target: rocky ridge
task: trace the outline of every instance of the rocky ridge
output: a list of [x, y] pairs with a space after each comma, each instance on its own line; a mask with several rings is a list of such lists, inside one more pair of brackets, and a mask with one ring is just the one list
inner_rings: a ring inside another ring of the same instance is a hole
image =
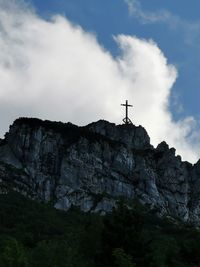
[[7, 193], [10, 189], [18, 191], [32, 198], [51, 203], [58, 209], [67, 210], [73, 205], [78, 206], [84, 211], [99, 212], [103, 213], [111, 211], [120, 197], [130, 200], [136, 199], [155, 210], [162, 216], [166, 215], [200, 226], [200, 161], [194, 165], [182, 161], [180, 156], [175, 156], [175, 148], [170, 148], [164, 141], [155, 148], [150, 143], [150, 139], [145, 129], [141, 126], [127, 125], [117, 125], [101, 120], [80, 128], [70, 123], [65, 124], [57, 122], [44, 121], [37, 119], [20, 118], [15, 121], [3, 140], [0, 140], [0, 193]]

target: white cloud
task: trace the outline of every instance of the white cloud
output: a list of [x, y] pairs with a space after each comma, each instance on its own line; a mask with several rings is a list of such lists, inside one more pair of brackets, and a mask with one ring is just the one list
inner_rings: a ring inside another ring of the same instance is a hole
[[123, 117], [123, 111], [120, 106], [122, 101], [129, 99], [135, 107], [130, 116], [133, 122], [145, 126], [154, 145], [165, 139], [172, 146], [176, 147], [178, 152], [186, 159], [194, 162], [200, 154], [200, 150], [196, 144], [200, 142], [197, 136], [198, 131], [194, 118], [186, 118], [182, 121], [174, 122], [168, 108], [171, 89], [177, 77], [177, 72], [174, 66], [169, 65], [165, 57], [156, 44], [150, 40], [142, 40], [132, 36], [119, 35], [114, 38], [121, 49], [121, 55], [115, 58], [99, 44], [94, 35], [86, 32], [81, 27], [71, 24], [66, 18], [59, 16], [52, 17], [51, 21], [47, 21], [37, 16], [34, 12], [27, 9], [19, 9], [15, 4], [15, 8], [2, 6], [5, 1], [0, 0], [0, 109], [1, 135], [5, 132], [8, 126], [18, 116], [31, 116], [54, 120], [69, 121], [83, 125], [102, 118], [119, 123]]
[[199, 50], [200, 32], [200, 22], [199, 20], [195, 21], [188, 21], [173, 13], [165, 9], [159, 9], [155, 11], [152, 11], [144, 10], [141, 5], [139, 0], [123, 0], [126, 5], [127, 5], [129, 13], [130, 16], [135, 18], [139, 20], [142, 24], [147, 24], [162, 23], [166, 25], [171, 29], [178, 31], [179, 35], [181, 33], [183, 37], [184, 44], [191, 46], [194, 48], [198, 48]]
[[146, 11], [143, 10], [139, 1], [137, 0], [124, 0], [128, 7], [129, 13], [132, 16], [134, 16], [141, 20], [141, 22], [146, 23], [164, 22], [174, 20], [170, 23], [174, 24], [175, 21], [179, 22], [179, 19], [166, 10], [160, 10], [156, 12], [152, 12]]

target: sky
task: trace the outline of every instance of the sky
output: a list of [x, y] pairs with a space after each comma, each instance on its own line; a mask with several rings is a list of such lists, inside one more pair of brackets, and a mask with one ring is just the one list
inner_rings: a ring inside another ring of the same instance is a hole
[[19, 117], [35, 117], [84, 125], [100, 119], [104, 119], [118, 124], [122, 123], [124, 112], [120, 104], [127, 99], [134, 106], [130, 111], [130, 118], [135, 125], [141, 125], [145, 127], [151, 139], [151, 143], [156, 146], [163, 140], [167, 141], [169, 145], [175, 147], [178, 153], [183, 159], [195, 163], [200, 157], [200, 117], [199, 94], [200, 76], [198, 72], [200, 68], [200, 34], [199, 1], [165, 0], [0, 0], [0, 136], [2, 137], [14, 120]]

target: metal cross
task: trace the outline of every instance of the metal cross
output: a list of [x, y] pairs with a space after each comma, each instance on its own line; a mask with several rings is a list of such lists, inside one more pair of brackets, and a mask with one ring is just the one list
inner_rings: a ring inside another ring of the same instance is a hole
[[126, 116], [123, 120], [124, 123], [127, 124], [132, 124], [132, 122], [128, 117], [128, 107], [133, 107], [133, 106], [128, 104], [128, 100], [126, 100], [126, 104], [121, 104], [121, 106], [125, 106], [126, 108]]

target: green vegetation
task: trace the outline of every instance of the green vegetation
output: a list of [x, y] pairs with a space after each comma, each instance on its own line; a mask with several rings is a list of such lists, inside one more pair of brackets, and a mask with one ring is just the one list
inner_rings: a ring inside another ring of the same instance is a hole
[[96, 214], [84, 213], [74, 207], [67, 213], [56, 210], [49, 206], [32, 201], [24, 197], [17, 193], [11, 192], [6, 195], [0, 195], [0, 266], [5, 267], [97, 267], [166, 267], [170, 266], [179, 267], [183, 267], [200, 266], [200, 232], [191, 227], [182, 225], [180, 222], [172, 223], [166, 220], [159, 219], [153, 214], [149, 212], [136, 203], [132, 204], [132, 209], [129, 209], [121, 202], [116, 210], [105, 216], [100, 216]]

